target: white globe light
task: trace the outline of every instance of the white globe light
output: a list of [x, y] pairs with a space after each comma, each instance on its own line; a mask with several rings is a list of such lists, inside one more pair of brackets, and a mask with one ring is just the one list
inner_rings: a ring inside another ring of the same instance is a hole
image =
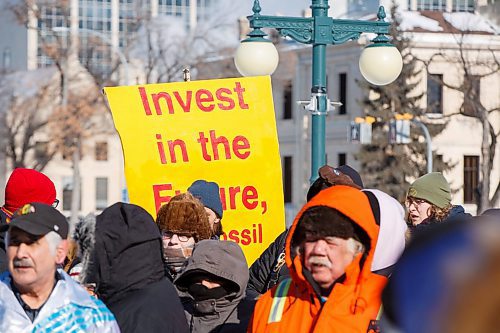
[[240, 74], [244, 76], [252, 76], [271, 75], [277, 67], [279, 60], [279, 56], [275, 46], [271, 42], [263, 40], [263, 41], [242, 41], [236, 52], [234, 59], [235, 65]]
[[362, 75], [367, 81], [375, 85], [386, 85], [395, 81], [401, 72], [403, 64], [401, 54], [395, 46], [388, 45], [380, 46], [374, 44], [364, 48], [359, 59], [359, 67]]

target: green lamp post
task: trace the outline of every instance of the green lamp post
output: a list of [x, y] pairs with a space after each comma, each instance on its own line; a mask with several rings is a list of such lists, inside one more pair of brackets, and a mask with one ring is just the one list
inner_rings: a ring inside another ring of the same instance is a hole
[[338, 19], [334, 19], [328, 16], [328, 0], [311, 0], [312, 17], [292, 17], [266, 16], [260, 14], [261, 8], [258, 0], [254, 0], [253, 9], [253, 15], [248, 17], [252, 31], [248, 34], [249, 38], [242, 41], [235, 55], [235, 64], [239, 72], [244, 76], [271, 75], [276, 68], [279, 60], [277, 51], [271, 41], [263, 37], [267, 36], [260, 28], [275, 28], [283, 37], [289, 37], [298, 42], [312, 45], [312, 78], [311, 99], [312, 111], [311, 148], [311, 184], [317, 177], [318, 169], [326, 163], [325, 152], [325, 133], [326, 115], [330, 107], [326, 89], [326, 46], [339, 44], [358, 39], [362, 33], [374, 33], [378, 36], [363, 51], [360, 57], [359, 64], [361, 73], [371, 84], [384, 85], [393, 82], [400, 74], [402, 67], [402, 58], [396, 47], [389, 43], [389, 39], [385, 35], [389, 33], [390, 23], [384, 21], [385, 15], [384, 7], [380, 7], [377, 15], [378, 21], [369, 21]]

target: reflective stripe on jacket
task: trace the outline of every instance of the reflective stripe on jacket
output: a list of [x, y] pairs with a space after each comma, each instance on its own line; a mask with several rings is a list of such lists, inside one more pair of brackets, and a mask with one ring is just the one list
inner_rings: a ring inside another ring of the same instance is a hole
[[[303, 207], [295, 219], [288, 236], [286, 246], [286, 262], [291, 274], [291, 279], [283, 281], [265, 294], [258, 301], [251, 322], [248, 328], [248, 332], [281, 332], [286, 333], [301, 332], [336, 332], [341, 333], [360, 332], [365, 333], [374, 327], [381, 302], [381, 293], [387, 281], [386, 277], [374, 274], [370, 270], [378, 235], [379, 227], [376, 223], [367, 198], [365, 194], [358, 190], [347, 186], [336, 185], [321, 192]], [[326, 301], [321, 300], [303, 274], [302, 260], [299, 254], [292, 258], [291, 241], [298, 222], [304, 211], [313, 206], [326, 206], [336, 209], [348, 217], [366, 232], [370, 239], [370, 247], [366, 254], [366, 259], [361, 263], [362, 254], [358, 254], [350, 265], [346, 266], [345, 280], [335, 284]]]

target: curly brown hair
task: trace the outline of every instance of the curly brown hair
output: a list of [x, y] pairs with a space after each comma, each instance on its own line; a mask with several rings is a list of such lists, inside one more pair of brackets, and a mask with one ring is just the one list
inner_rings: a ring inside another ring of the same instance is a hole
[[183, 234], [190, 235], [197, 241], [208, 239], [212, 236], [212, 233], [206, 212], [202, 203], [190, 193], [186, 192], [175, 196], [166, 204], [161, 207], [157, 214], [156, 222], [160, 229], [160, 230]]
[[439, 222], [443, 221], [449, 214], [449, 213], [453, 206], [450, 204], [446, 206], [443, 208], [441, 208], [435, 205], [431, 204], [429, 208], [429, 218], [433, 218]]
[[[405, 204], [407, 208], [416, 201], [418, 201], [418, 200], [427, 202], [430, 206], [428, 209], [427, 213], [428, 215], [428, 219], [433, 220], [440, 222], [444, 220], [449, 215], [450, 211], [453, 207], [451, 203], [446, 206], [442, 208], [439, 207], [435, 205], [424, 199], [416, 198], [411, 196], [407, 196]], [[408, 215], [407, 218], [408, 220]]]

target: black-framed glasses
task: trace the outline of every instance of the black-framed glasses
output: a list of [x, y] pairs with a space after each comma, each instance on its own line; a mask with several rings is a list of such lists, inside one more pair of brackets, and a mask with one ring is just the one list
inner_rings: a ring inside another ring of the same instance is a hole
[[54, 208], [58, 208], [57, 207], [60, 201], [57, 199], [56, 198], [52, 204], [52, 207]]
[[174, 232], [166, 231], [162, 231], [161, 234], [163, 239], [170, 239], [175, 235], [176, 235], [180, 242], [186, 242], [193, 236], [185, 234], [181, 234]]
[[417, 206], [427, 202], [426, 200], [417, 198], [409, 197], [408, 197], [405, 202], [406, 207], [410, 207], [413, 204]]

